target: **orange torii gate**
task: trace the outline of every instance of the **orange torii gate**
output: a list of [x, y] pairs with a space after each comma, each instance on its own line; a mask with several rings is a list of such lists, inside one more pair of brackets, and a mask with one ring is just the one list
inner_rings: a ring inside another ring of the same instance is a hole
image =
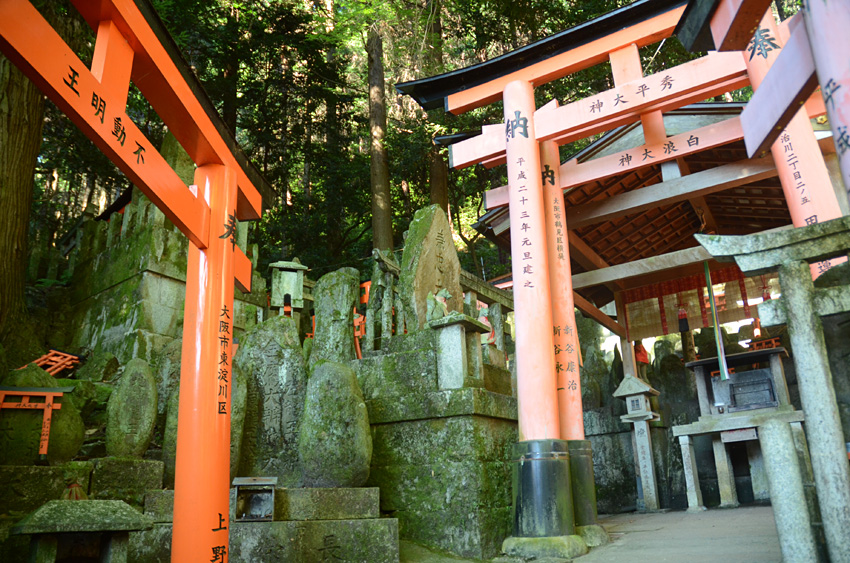
[[[556, 272], [569, 281], [569, 258], [563, 234], [568, 229], [561, 191], [545, 211], [541, 199], [544, 184], [553, 182], [554, 163], [549, 143], [563, 144], [641, 120], [646, 144], [585, 163], [569, 162], [558, 166], [558, 186], [563, 189], [631, 170], [658, 164], [745, 138], [739, 117], [667, 138], [660, 113], [749, 85], [756, 67], [739, 52], [716, 53], [645, 77], [636, 50], [672, 35], [685, 9], [685, 0], [641, 0], [611, 13], [488, 62], [439, 76], [396, 86], [400, 92], [411, 95], [427, 110], [439, 105], [456, 114], [503, 99], [505, 118], [503, 124], [484, 126], [480, 135], [450, 146], [450, 165], [456, 168], [481, 163], [488, 167], [507, 163], [508, 185], [485, 193], [487, 209], [509, 205], [517, 340], [517, 381], [521, 441], [584, 438], [578, 375], [562, 370], [565, 346], [540, 332], [553, 314], [572, 315], [571, 304], [564, 296], [573, 294], [571, 284], [556, 281]], [[552, 103], [537, 109], [534, 104], [533, 88], [607, 60], [611, 62], [615, 88], [560, 107]], [[795, 131], [795, 147], [799, 141], [798, 159], [813, 179], [807, 201], [787, 197], [792, 216], [802, 216], [811, 201], [823, 208], [838, 207], [822, 159], [810, 148], [818, 146], [803, 113], [801, 125]], [[823, 113], [823, 106], [815, 99], [807, 103], [810, 114]], [[634, 369], [631, 351], [623, 349], [627, 372]], [[526, 535], [517, 522], [521, 517], [515, 512], [514, 535]], [[552, 299], [550, 286], [559, 293]], [[552, 403], [552, 396], [558, 396], [558, 406]], [[553, 323], [557, 338], [560, 325]], [[547, 507], [524, 507], [544, 511]], [[570, 311], [555, 312], [569, 305]], [[756, 22], [765, 14], [762, 8]]]
[[[225, 561], [228, 549], [230, 405], [230, 377], [234, 280], [242, 291], [250, 291], [252, 264], [236, 245], [236, 221], [255, 219], [261, 215], [261, 197], [255, 186], [264, 183], [236, 145], [147, 0], [71, 0], [97, 35], [91, 70], [87, 68], [28, 0], [0, 0], [0, 50], [31, 80], [139, 187], [190, 240], [188, 261], [182, 356], [172, 552], [172, 561]], [[125, 112], [130, 80], [136, 85], [197, 165], [193, 186], [186, 186]]]

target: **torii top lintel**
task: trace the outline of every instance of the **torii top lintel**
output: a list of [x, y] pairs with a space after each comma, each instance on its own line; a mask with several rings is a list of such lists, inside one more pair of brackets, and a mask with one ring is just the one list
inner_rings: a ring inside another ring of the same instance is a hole
[[[40, 87], [165, 213], [197, 245], [205, 248], [208, 238], [209, 212], [201, 197], [194, 197], [124, 113], [130, 79], [134, 83], [197, 165], [220, 164], [230, 167], [236, 172], [238, 188], [236, 218], [246, 220], [258, 218], [262, 211], [262, 199], [258, 187], [267, 197], [274, 193], [238, 146], [148, 0], [72, 0], [73, 4], [97, 34], [97, 42], [90, 72], [28, 0], [4, 0], [0, 5], [0, 49]], [[82, 112], [91, 104], [92, 112]]]
[[446, 111], [458, 114], [499, 101], [506, 84], [515, 80], [524, 80], [538, 86], [606, 61], [610, 52], [634, 44], [641, 47], [657, 42], [672, 35], [685, 8], [686, 0], [639, 0], [629, 5], [488, 61], [432, 77], [395, 85], [399, 93], [409, 95], [427, 110], [443, 106]]

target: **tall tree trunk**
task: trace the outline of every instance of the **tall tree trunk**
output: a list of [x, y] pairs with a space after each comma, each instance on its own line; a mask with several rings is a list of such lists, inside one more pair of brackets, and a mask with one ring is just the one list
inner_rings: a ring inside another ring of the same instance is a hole
[[383, 65], [382, 40], [375, 23], [370, 27], [367, 42], [371, 144], [370, 150], [371, 164], [372, 213], [373, 248], [390, 251], [393, 247], [392, 219], [389, 180], [388, 159], [385, 141], [387, 125], [385, 97], [385, 86]]
[[[442, 0], [426, 0], [426, 8], [425, 13], [427, 18], [425, 30], [426, 38], [426, 49], [423, 67], [428, 75], [433, 75], [442, 73], [444, 69], [443, 62], [443, 40], [442, 35], [441, 12]], [[430, 203], [439, 205], [449, 217], [450, 213], [448, 191], [448, 169], [443, 152], [438, 146], [432, 146], [429, 157], [429, 173]]]
[[238, 39], [239, 15], [237, 6], [231, 4], [224, 31], [230, 36], [231, 43], [226, 48], [226, 57], [223, 75], [225, 86], [222, 95], [223, 100], [222, 111], [222, 117], [226, 126], [235, 137], [237, 124], [238, 100], [238, 79], [239, 57], [237, 50]]
[[446, 213], [448, 217], [450, 213], [449, 207], [448, 188], [448, 170], [446, 161], [440, 149], [436, 146], [431, 148], [429, 161], [430, 172], [429, 176], [430, 192], [430, 203], [439, 205]]
[[29, 217], [31, 207], [36, 159], [40, 149], [44, 110], [44, 99], [40, 91], [7, 59], [0, 54], [0, 257], [0, 342], [5, 342], [26, 315], [24, 292], [27, 261], [27, 240]]

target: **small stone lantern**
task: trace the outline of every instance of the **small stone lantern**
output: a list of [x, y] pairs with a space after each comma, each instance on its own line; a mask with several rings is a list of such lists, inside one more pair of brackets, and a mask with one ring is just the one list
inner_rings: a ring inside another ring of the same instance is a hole
[[304, 307], [304, 272], [309, 269], [296, 259], [293, 261], [281, 261], [272, 263], [269, 267], [272, 269], [272, 279], [271, 306], [281, 308], [285, 306], [286, 295], [290, 295], [290, 307], [300, 309]]
[[613, 396], [626, 400], [627, 414], [620, 417], [622, 421], [633, 425], [636, 452], [640, 474], [645, 510], [659, 510], [657, 487], [653, 459], [649, 422], [660, 419], [659, 415], [651, 410], [649, 397], [659, 395], [659, 392], [646, 383], [630, 375], [626, 375]]

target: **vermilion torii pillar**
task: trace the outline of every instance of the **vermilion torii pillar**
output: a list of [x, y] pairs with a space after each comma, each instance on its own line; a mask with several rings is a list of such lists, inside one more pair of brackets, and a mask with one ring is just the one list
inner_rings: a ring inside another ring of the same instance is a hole
[[[810, 225], [841, 217], [841, 211], [825, 164], [806, 112], [801, 109], [789, 122], [780, 136], [772, 145], [771, 149], [793, 224], [797, 227]], [[756, 30], [754, 36], [746, 50], [742, 52], [753, 88], [756, 92], [781, 51], [781, 42], [772, 11], [768, 9]], [[830, 268], [830, 260], [812, 265], [813, 275], [819, 275]]]
[[503, 94], [506, 129], [506, 148], [510, 198], [512, 236], [511, 240], [514, 306], [516, 327], [517, 367], [517, 386], [520, 441], [554, 439], [560, 438], [556, 382], [548, 253], [539, 148], [535, 137], [533, 117], [535, 110], [534, 93], [530, 83], [522, 81], [508, 83]]
[[557, 393], [559, 409], [560, 438], [564, 440], [585, 440], [579, 367], [580, 363], [580, 352], [575, 315], [575, 306], [573, 296], [566, 215], [563, 193], [560, 187], [560, 160], [558, 145], [554, 141], [539, 142], [541, 163], [548, 249], [550, 290], [552, 294], [551, 305], [554, 341], [555, 371], [557, 378]]
[[211, 164], [196, 168], [194, 180], [201, 196], [210, 205], [213, 225], [224, 232], [218, 237], [211, 238], [209, 247], [203, 250], [191, 244], [189, 249], [181, 362], [181, 380], [179, 402], [172, 546], [172, 562], [194, 561], [203, 555], [213, 561], [225, 561], [229, 549], [228, 534], [230, 474], [230, 411], [233, 318], [235, 227], [234, 211], [237, 193], [236, 174], [224, 165]]
[[[190, 240], [185, 304], [172, 557], [173, 562], [200, 561], [227, 562], [228, 545], [231, 359], [234, 280], [242, 291], [250, 291], [251, 263], [235, 244], [236, 221], [259, 218], [262, 201], [250, 177], [260, 179], [244, 158], [200, 90], [200, 85], [185, 65], [149, 3], [144, 0], [71, 1], [98, 35], [90, 71], [27, 0], [4, 0], [0, 2], [0, 50], [66, 114]], [[131, 78], [197, 165], [194, 186], [186, 186], [124, 112]]]

